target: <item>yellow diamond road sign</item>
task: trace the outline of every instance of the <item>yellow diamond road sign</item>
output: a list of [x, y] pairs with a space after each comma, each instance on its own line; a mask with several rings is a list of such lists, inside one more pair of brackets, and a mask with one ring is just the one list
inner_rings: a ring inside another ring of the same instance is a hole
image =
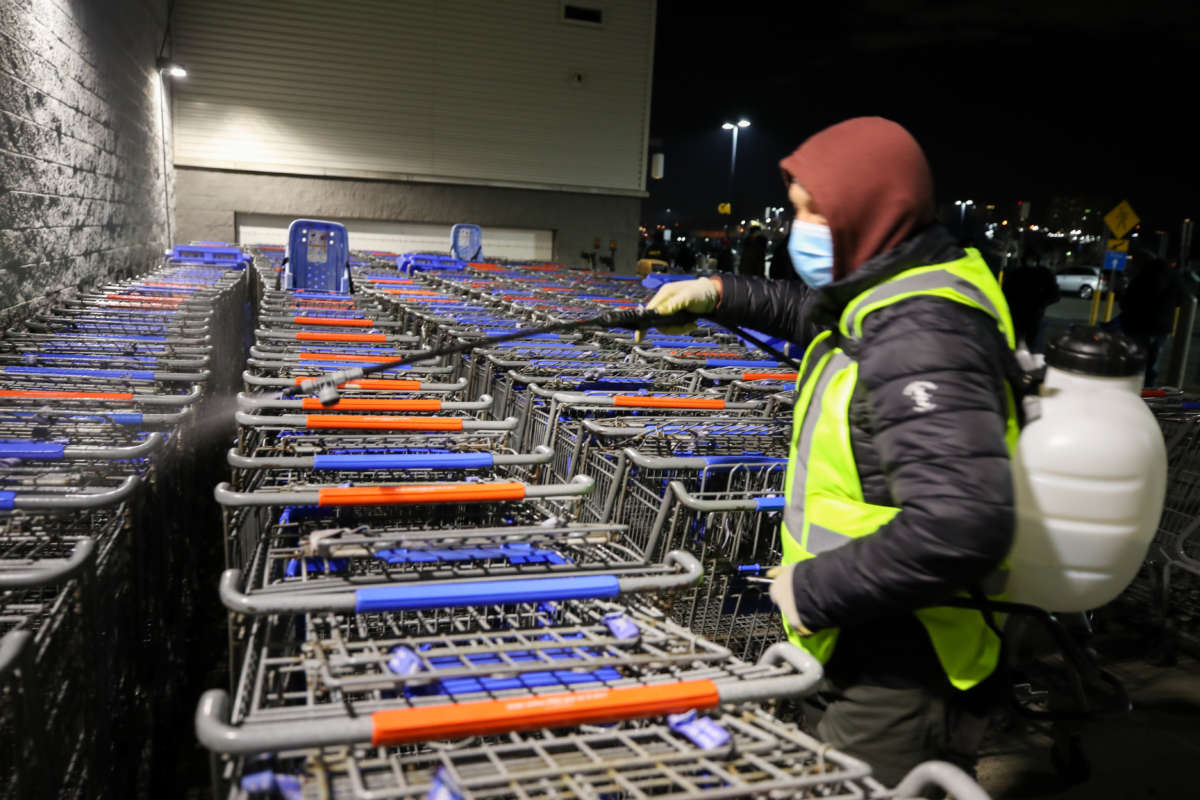
[[1140, 220], [1127, 201], [1123, 201], [1104, 217], [1105, 222], [1117, 238], [1124, 237]]
[[1129, 239], [1109, 239], [1107, 250], [1115, 252], [1129, 252]]

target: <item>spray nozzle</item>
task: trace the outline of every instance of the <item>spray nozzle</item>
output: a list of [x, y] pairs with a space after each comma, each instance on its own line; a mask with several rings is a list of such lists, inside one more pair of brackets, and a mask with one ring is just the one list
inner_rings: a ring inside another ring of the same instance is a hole
[[316, 394], [321, 403], [327, 406], [337, 401], [340, 395], [339, 388], [344, 384], [364, 376], [364, 370], [360, 368], [339, 371], [304, 381], [298, 385], [286, 388], [280, 395], [285, 398], [303, 394], [308, 395]]
[[621, 328], [636, 330], [653, 327], [685, 325], [696, 320], [698, 315], [687, 312], [678, 312], [674, 314], [664, 316], [653, 310], [644, 308], [616, 310], [608, 313], [599, 318], [598, 322], [601, 326], [609, 328]]
[[321, 386], [317, 393], [317, 399], [323, 407], [329, 407], [337, 403], [340, 398], [340, 392], [337, 386], [332, 384], [326, 384]]

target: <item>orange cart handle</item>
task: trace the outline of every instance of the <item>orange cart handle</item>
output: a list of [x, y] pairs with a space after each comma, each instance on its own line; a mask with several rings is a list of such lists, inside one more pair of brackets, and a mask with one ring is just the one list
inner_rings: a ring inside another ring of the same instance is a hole
[[386, 342], [386, 334], [358, 334], [348, 333], [300, 331], [295, 334], [296, 341], [333, 341], [356, 342]]
[[305, 427], [315, 429], [360, 429], [430, 431], [463, 431], [463, 419], [456, 417], [417, 417], [332, 415], [310, 414], [305, 416]]
[[725, 400], [718, 398], [684, 397], [663, 397], [628, 395], [617, 395], [612, 398], [614, 406], [652, 408], [699, 409], [725, 409]]
[[318, 505], [322, 507], [332, 506], [387, 505], [413, 505], [439, 503], [487, 502], [505, 500], [520, 500], [525, 498], [526, 485], [519, 482], [489, 483], [407, 485], [389, 486], [330, 488], [318, 490]]
[[593, 690], [502, 700], [488, 700], [431, 707], [417, 707], [372, 713], [372, 746], [387, 746], [439, 739], [490, 735], [508, 732], [612, 722], [716, 707], [721, 702], [716, 684], [709, 679], [662, 685]]
[[747, 372], [743, 372], [741, 376], [742, 380], [750, 381], [759, 380], [788, 380], [793, 381], [798, 378], [798, 373]]
[[365, 355], [345, 354], [321, 352], [301, 352], [298, 357], [301, 359], [314, 360], [326, 360], [344, 362], [357, 362], [380, 363], [391, 359], [387, 354], [374, 355]]
[[390, 399], [368, 398], [344, 398], [329, 406], [323, 406], [317, 398], [309, 397], [302, 400], [302, 409], [307, 410], [384, 411], [442, 411], [442, 401], [438, 399]]
[[360, 327], [367, 328], [374, 327], [374, 320], [370, 319], [340, 318], [332, 318], [305, 316], [295, 316], [292, 320], [294, 324], [327, 326], [346, 327]]

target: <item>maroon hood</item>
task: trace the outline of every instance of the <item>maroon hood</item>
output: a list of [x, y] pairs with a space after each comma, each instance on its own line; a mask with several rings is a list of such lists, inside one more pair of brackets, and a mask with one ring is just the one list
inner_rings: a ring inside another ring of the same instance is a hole
[[813, 198], [816, 211], [828, 219], [833, 235], [835, 280], [854, 272], [867, 259], [893, 248], [914, 233], [932, 223], [935, 219], [931, 172], [924, 154], [916, 140], [901, 125], [880, 117], [860, 117], [841, 122], [812, 135], [798, 149], [779, 163], [786, 181], [796, 180]]

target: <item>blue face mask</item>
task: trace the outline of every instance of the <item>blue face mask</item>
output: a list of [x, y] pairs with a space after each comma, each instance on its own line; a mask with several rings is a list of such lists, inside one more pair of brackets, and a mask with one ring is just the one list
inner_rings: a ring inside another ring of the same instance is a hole
[[788, 250], [795, 272], [809, 286], [815, 288], [831, 283], [833, 279], [833, 245], [831, 229], [827, 226], [799, 220], [793, 220], [788, 243]]

